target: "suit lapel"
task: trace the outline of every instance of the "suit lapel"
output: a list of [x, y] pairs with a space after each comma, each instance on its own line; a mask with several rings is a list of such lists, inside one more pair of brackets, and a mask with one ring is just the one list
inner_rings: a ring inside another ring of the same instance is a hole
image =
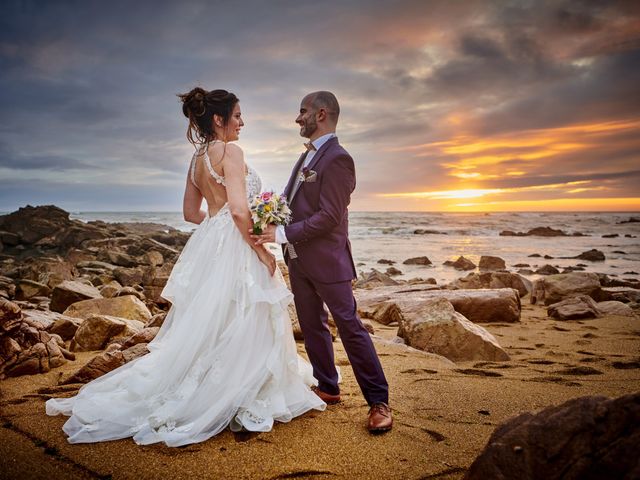
[[310, 170], [312, 170], [328, 149], [331, 146], [338, 141], [337, 137], [332, 137], [324, 143], [320, 149], [316, 153], [310, 163], [307, 167]]
[[295, 165], [289, 180], [284, 191], [285, 196], [290, 200], [289, 196], [295, 184], [299, 170], [307, 155], [308, 151], [302, 153]]

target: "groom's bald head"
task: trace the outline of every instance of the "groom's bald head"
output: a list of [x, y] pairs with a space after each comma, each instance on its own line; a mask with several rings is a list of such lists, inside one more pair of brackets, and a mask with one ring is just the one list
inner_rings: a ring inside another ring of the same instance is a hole
[[330, 122], [335, 126], [337, 124], [340, 111], [339, 104], [334, 94], [328, 91], [317, 91], [309, 94], [304, 98], [303, 102], [308, 101], [311, 106], [317, 111], [321, 109], [324, 109]]

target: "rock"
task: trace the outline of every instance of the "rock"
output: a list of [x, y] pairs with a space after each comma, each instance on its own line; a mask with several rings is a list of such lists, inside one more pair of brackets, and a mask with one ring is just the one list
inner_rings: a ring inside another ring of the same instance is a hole
[[553, 275], [558, 274], [561, 272], [556, 268], [551, 265], [547, 264], [539, 268], [534, 272], [535, 274], [544, 275]]
[[137, 290], [134, 287], [126, 286], [124, 287], [123, 287], [116, 293], [115, 297], [125, 296], [128, 295], [132, 295], [136, 297], [140, 300], [144, 302], [146, 299], [145, 294]]
[[121, 351], [125, 362], [125, 364], [137, 358], [147, 354], [149, 351], [146, 343], [138, 343]]
[[472, 270], [476, 268], [476, 265], [472, 262], [464, 257], [465, 256], [461, 256], [455, 261], [445, 261], [443, 265], [451, 266], [458, 270]]
[[561, 230], [554, 229], [550, 227], [536, 227], [532, 229], [525, 233], [521, 232], [516, 232], [507, 230], [500, 232], [499, 236], [542, 236], [546, 237], [565, 236], [568, 234]]
[[91, 299], [81, 301], [73, 304], [64, 311], [64, 315], [79, 318], [87, 318], [93, 314], [108, 315], [127, 319], [136, 320], [146, 323], [152, 316], [146, 305], [134, 296], [130, 295], [120, 297]]
[[374, 327], [372, 323], [366, 320], [364, 320], [362, 321], [363, 325], [369, 334], [374, 335], [375, 333], [375, 331]]
[[102, 353], [94, 357], [77, 371], [59, 383], [63, 385], [74, 383], [86, 383], [107, 373], [117, 368], [125, 363], [125, 359], [121, 350], [119, 344], [112, 344]]
[[479, 268], [482, 270], [502, 270], [506, 269], [506, 265], [504, 260], [502, 258], [494, 256], [481, 256], [479, 263]]
[[65, 318], [60, 314], [55, 312], [31, 309], [23, 309], [23, 320], [29, 325], [34, 327], [39, 330], [48, 330], [52, 325], [58, 318], [62, 317]]
[[446, 299], [453, 305], [455, 310], [474, 323], [489, 323], [494, 322], [511, 323], [520, 321], [521, 307], [518, 291], [510, 288], [494, 289], [460, 290], [441, 290], [434, 287], [424, 286], [421, 288], [385, 287], [372, 290], [359, 290], [355, 292], [358, 304], [359, 311], [375, 309], [377, 305], [387, 302], [394, 302], [403, 313], [406, 308], [412, 309], [424, 301], [440, 298]]
[[379, 264], [392, 265], [396, 263], [396, 262], [393, 261], [388, 259], [380, 259], [376, 262]]
[[361, 317], [373, 320], [384, 325], [388, 325], [401, 320], [402, 314], [397, 304], [391, 301], [371, 305], [367, 308], [359, 305], [358, 312]]
[[385, 273], [390, 276], [393, 276], [402, 275], [403, 272], [400, 270], [394, 267], [388, 267]]
[[127, 338], [140, 331], [144, 328], [144, 324], [140, 321], [106, 315], [92, 315], [83, 322], [77, 330], [74, 336], [70, 347], [72, 351], [85, 351], [100, 350], [116, 338]]
[[454, 362], [458, 361], [479, 360], [500, 361], [509, 360], [509, 356], [499, 345], [495, 338], [483, 328], [471, 322], [455, 310], [452, 304], [444, 298], [440, 298], [420, 303], [412, 308], [403, 309], [398, 335], [405, 340], [407, 345], [425, 351], [441, 355]]
[[517, 274], [506, 272], [491, 272], [477, 273], [473, 272], [464, 277], [460, 278], [454, 281], [451, 285], [461, 289], [489, 289], [512, 288], [518, 291], [521, 298], [526, 295], [531, 291], [532, 285], [531, 281]]
[[625, 479], [638, 478], [640, 471], [637, 452], [640, 441], [640, 392], [613, 399], [601, 396], [589, 396], [570, 400], [558, 406], [549, 407], [536, 414], [525, 413], [505, 421], [496, 428], [484, 449], [472, 464], [465, 476], [465, 480], [506, 479], [543, 479], [547, 480], [576, 479], [592, 480], [601, 479]]
[[162, 254], [156, 250], [150, 250], [143, 255], [142, 259], [142, 263], [153, 266], [161, 266], [164, 262], [164, 258]]
[[597, 301], [601, 299], [602, 292], [598, 275], [590, 272], [571, 272], [573, 273], [551, 275], [536, 281], [533, 286], [531, 296], [531, 304], [542, 303], [547, 306], [560, 301], [566, 298], [578, 295], [588, 295]]
[[107, 250], [105, 253], [108, 260], [111, 264], [123, 267], [137, 267], [139, 262], [136, 259], [129, 255], [125, 253], [112, 250]]
[[539, 258], [543, 256], [537, 253], [535, 253], [533, 254], [528, 255], [528, 257], [533, 258]]
[[154, 327], [161, 327], [167, 315], [167, 312], [163, 312], [155, 315], [145, 324], [145, 328]]
[[46, 296], [48, 297], [51, 293], [51, 289], [45, 284], [40, 283], [32, 280], [24, 279], [20, 279], [17, 283], [15, 295], [17, 300], [24, 300], [29, 299], [36, 296]]
[[439, 234], [446, 235], [449, 233], [430, 229], [415, 229], [413, 233], [417, 235], [435, 234]]
[[120, 267], [115, 269], [113, 273], [114, 276], [119, 283], [124, 286], [131, 286], [138, 285], [143, 283], [143, 279], [144, 273], [141, 268], [130, 268]]
[[131, 336], [125, 339], [121, 346], [123, 350], [138, 344], [141, 343], [149, 343], [154, 339], [158, 332], [160, 328], [158, 327], [144, 327], [144, 328]]
[[599, 317], [600, 315], [596, 302], [590, 297], [586, 295], [579, 295], [574, 297], [565, 299], [559, 302], [550, 305], [547, 309], [547, 315], [560, 320], [571, 320], [595, 318]]
[[606, 234], [602, 235], [602, 238], [616, 238], [620, 235], [618, 234]]
[[640, 222], [640, 217], [631, 217], [627, 220], [624, 220], [617, 223], [620, 224], [625, 224], [632, 223], [636, 223]]
[[516, 268], [529, 268], [530, 266], [530, 264], [526, 263], [520, 263], [512, 265], [514, 266], [512, 267]]
[[636, 302], [640, 302], [640, 290], [638, 289], [627, 287], [606, 287], [602, 288], [602, 292], [599, 298], [604, 301], [615, 300], [620, 301], [624, 303]]
[[597, 308], [601, 315], [610, 315], [630, 317], [634, 317], [635, 315], [634, 310], [626, 304], [622, 302], [618, 301], [605, 301], [597, 303]]
[[111, 298], [115, 297], [118, 292], [123, 288], [121, 284], [115, 280], [110, 281], [110, 282], [99, 287], [99, 291], [104, 298]]
[[63, 340], [71, 340], [74, 336], [77, 330], [81, 324], [83, 320], [77, 318], [61, 315], [46, 329], [50, 333], [59, 335]]
[[516, 273], [517, 273], [520, 275], [532, 275], [536, 273], [533, 270], [524, 268], [525, 269], [518, 269]]
[[13, 302], [0, 297], [0, 331], [8, 332], [16, 329], [22, 321], [22, 312], [19, 306]]
[[99, 290], [92, 286], [78, 281], [63, 281], [54, 288], [52, 294], [50, 306], [50, 310], [61, 313], [65, 311], [69, 306], [77, 302], [89, 299], [94, 299], [101, 298], [102, 296]]
[[426, 256], [422, 256], [420, 257], [414, 257], [407, 259], [403, 261], [403, 264], [408, 265], [430, 265], [433, 263]]
[[371, 288], [382, 285], [386, 286], [391, 285], [398, 285], [398, 283], [389, 276], [375, 269], [371, 269], [371, 271], [366, 274], [362, 273], [359, 279], [354, 283], [353, 288]]
[[605, 261], [605, 257], [604, 253], [596, 249], [591, 249], [591, 250], [584, 252], [579, 255], [575, 257], [570, 257], [573, 258], [585, 260], [592, 261]]

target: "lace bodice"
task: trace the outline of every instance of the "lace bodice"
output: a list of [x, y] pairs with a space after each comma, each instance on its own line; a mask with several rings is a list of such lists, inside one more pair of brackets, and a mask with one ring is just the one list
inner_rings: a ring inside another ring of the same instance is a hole
[[[197, 149], [192, 158], [190, 169], [190, 179], [194, 186], [199, 189], [199, 187], [195, 180], [195, 173], [196, 161], [199, 156], [202, 155], [205, 166], [214, 180], [226, 188], [226, 183], [225, 178], [214, 170], [207, 152], [206, 144]], [[246, 180], [246, 189], [248, 201], [250, 200], [261, 192], [262, 184], [261, 180], [258, 174], [251, 166], [247, 165], [248, 172], [245, 178]]]

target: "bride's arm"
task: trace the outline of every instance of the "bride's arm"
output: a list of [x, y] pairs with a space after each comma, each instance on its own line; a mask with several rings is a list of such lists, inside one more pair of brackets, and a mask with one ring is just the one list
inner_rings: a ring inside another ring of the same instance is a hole
[[200, 209], [203, 197], [200, 191], [194, 185], [189, 177], [189, 173], [188, 172], [183, 201], [183, 217], [185, 221], [197, 224], [200, 224], [206, 216], [206, 213]]
[[265, 264], [273, 276], [276, 266], [275, 256], [268, 251], [264, 245], [256, 245], [250, 236], [249, 232], [252, 228], [253, 224], [250, 211], [248, 204], [246, 190], [246, 183], [245, 164], [242, 150], [236, 144], [227, 144], [226, 149], [226, 153], [223, 160], [223, 169], [226, 182], [227, 200], [232, 218], [243, 238], [257, 254], [261, 262]]

